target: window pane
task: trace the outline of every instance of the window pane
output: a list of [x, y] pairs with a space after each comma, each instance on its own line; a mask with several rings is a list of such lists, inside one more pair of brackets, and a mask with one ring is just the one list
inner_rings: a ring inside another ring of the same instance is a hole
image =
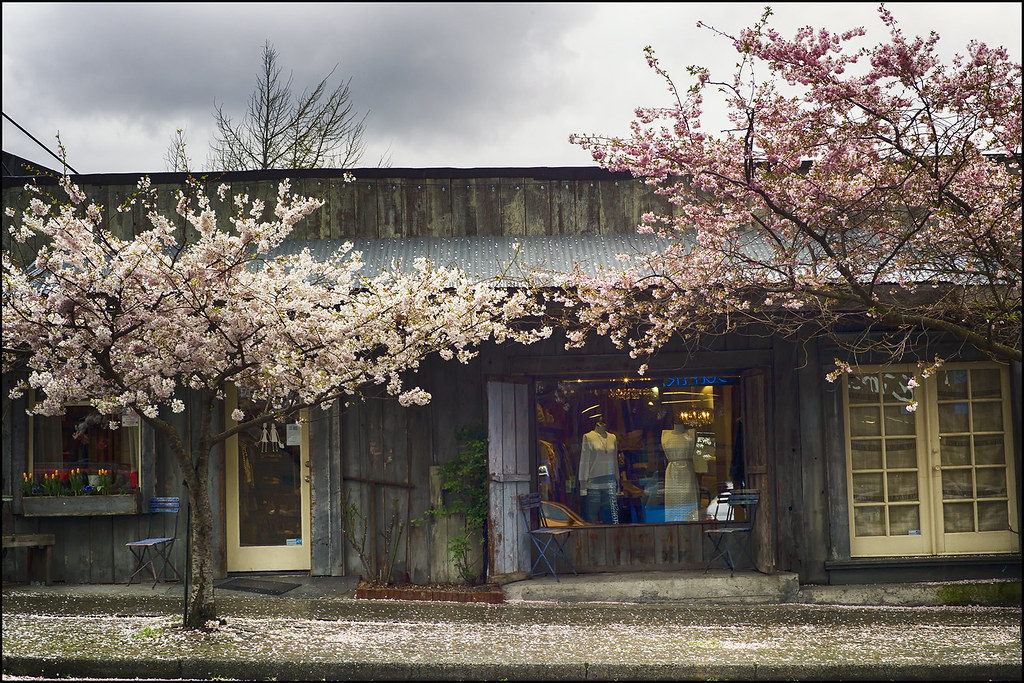
[[883, 401], [886, 403], [907, 403], [913, 400], [913, 392], [906, 386], [912, 376], [906, 373], [883, 373], [882, 378], [883, 390], [882, 388]]
[[878, 403], [880, 395], [880, 388], [878, 377], [873, 374], [867, 375], [857, 374], [848, 375], [848, 393], [850, 402], [854, 404], [859, 403]]
[[864, 537], [867, 536], [885, 536], [884, 515], [884, 508], [880, 506], [871, 506], [869, 507], [858, 507], [854, 509], [854, 523], [856, 536]]
[[942, 491], [943, 499], [973, 498], [973, 488], [972, 483], [971, 470], [961, 469], [956, 470], [943, 470], [942, 475]]
[[[242, 547], [295, 545], [302, 543], [301, 508], [301, 452], [299, 443], [289, 443], [287, 436], [287, 425], [274, 422], [259, 427], [253, 427], [238, 434], [239, 530], [239, 542]], [[240, 397], [238, 406], [245, 411], [247, 420], [255, 412], [250, 401]]]
[[914, 534], [920, 534], [920, 521], [919, 506], [915, 505], [911, 506], [893, 506], [889, 508], [890, 527], [889, 532], [891, 536]]
[[917, 467], [917, 445], [916, 440], [910, 439], [888, 439], [885, 444], [886, 456], [886, 464], [889, 469], [909, 469]]
[[975, 474], [977, 491], [977, 497], [981, 498], [986, 497], [1005, 497], [1007, 494], [1007, 482], [1004, 468], [1000, 467], [996, 468], [981, 468], [977, 469]]
[[977, 369], [971, 371], [971, 397], [977, 399], [982, 398], [997, 398], [1001, 397], [1001, 380], [1000, 371], [996, 369]]
[[915, 413], [908, 412], [905, 406], [886, 406], [884, 410], [885, 420], [885, 432], [886, 436], [907, 435], [915, 434]]
[[943, 504], [944, 530], [947, 533], [974, 532], [974, 508], [973, 503], [947, 503]]
[[851, 436], [855, 437], [864, 436], [881, 436], [881, 428], [879, 410], [877, 407], [858, 407], [850, 409]]
[[967, 398], [967, 370], [950, 370], [948, 371], [941, 371], [936, 375], [937, 383], [938, 400], [949, 400], [954, 399]]
[[1002, 411], [1002, 402], [997, 402], [986, 401], [972, 403], [974, 421], [973, 430], [979, 432], [995, 432], [1003, 430]]
[[944, 436], [940, 438], [940, 454], [941, 464], [944, 466], [971, 465], [970, 441], [970, 437], [966, 436]]
[[[701, 521], [713, 507], [724, 518], [728, 505], [717, 506], [718, 494], [744, 478], [743, 460], [736, 457], [744, 437], [732, 413], [739, 377], [706, 375], [635, 380], [591, 379], [538, 380], [534, 385], [538, 464], [546, 473], [537, 483], [543, 501], [561, 511], [576, 524], [618, 524]], [[567, 523], [553, 518], [552, 523]]]
[[918, 481], [916, 472], [891, 472], [887, 474], [888, 494], [887, 501], [918, 501]]
[[882, 443], [880, 439], [869, 439], [865, 440], [856, 440], [851, 442], [852, 460], [852, 466], [854, 470], [878, 469], [882, 469]]
[[977, 465], [1002, 464], [1005, 462], [1005, 451], [1002, 433], [993, 435], [978, 435], [974, 437], [975, 455], [975, 461]]
[[1003, 501], [978, 501], [978, 523], [979, 531], [997, 531], [1009, 529], [1009, 520], [1007, 503]]
[[959, 402], [955, 403], [949, 403], [939, 404], [938, 408], [939, 422], [939, 430], [943, 433], [952, 433], [965, 432], [969, 431], [969, 404], [966, 402]]
[[853, 474], [853, 496], [855, 502], [879, 502], [883, 501], [883, 479], [881, 473], [871, 473], [867, 474]]
[[[32, 417], [33, 447], [31, 473], [36, 482], [42, 481], [44, 474], [58, 474], [63, 494], [94, 493], [118, 494], [132, 492], [138, 485], [141, 430], [139, 418], [133, 413], [123, 416], [102, 415], [89, 405], [72, 405], [66, 407], [64, 416]], [[78, 475], [73, 480], [70, 475], [73, 470]], [[72, 491], [72, 485], [81, 490]]]

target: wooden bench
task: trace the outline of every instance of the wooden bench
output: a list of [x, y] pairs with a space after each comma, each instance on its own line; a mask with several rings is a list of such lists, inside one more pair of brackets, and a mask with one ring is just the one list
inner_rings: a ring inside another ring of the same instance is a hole
[[45, 582], [47, 586], [52, 585], [52, 551], [55, 540], [55, 534], [4, 533], [2, 537], [2, 545], [3, 549], [22, 547], [43, 549], [44, 553], [45, 573]]

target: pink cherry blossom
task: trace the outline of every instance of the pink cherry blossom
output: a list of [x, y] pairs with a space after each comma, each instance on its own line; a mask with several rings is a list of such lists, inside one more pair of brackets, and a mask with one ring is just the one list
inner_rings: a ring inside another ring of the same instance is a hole
[[[692, 88], [678, 88], [650, 46], [644, 52], [648, 63], [672, 93], [665, 107], [638, 107], [629, 137], [576, 134], [569, 139], [590, 151], [601, 166], [640, 177], [673, 203], [671, 214], [645, 214], [638, 230], [672, 238], [663, 253], [638, 255], [619, 271], [572, 274], [563, 301], [578, 300], [567, 325], [604, 335], [636, 357], [649, 356], [673, 339], [694, 350], [715, 336], [743, 329], [767, 329], [781, 335], [825, 335], [853, 358], [865, 353], [905, 363], [924, 332], [972, 345], [999, 360], [1021, 361], [1021, 65], [1011, 61], [1005, 50], [971, 42], [965, 54], [943, 64], [935, 50], [939, 37], [905, 38], [890, 11], [879, 8], [889, 39], [863, 48], [863, 29], [835, 32], [805, 27], [790, 40], [768, 26], [769, 10], [757, 25], [734, 36], [707, 26], [738, 52], [737, 72], [724, 78], [691, 66]], [[704, 97], [720, 96], [730, 110], [731, 128], [715, 133], [702, 121]], [[834, 332], [857, 325], [870, 333], [853, 337]], [[570, 334], [569, 346], [585, 344], [585, 334]]]

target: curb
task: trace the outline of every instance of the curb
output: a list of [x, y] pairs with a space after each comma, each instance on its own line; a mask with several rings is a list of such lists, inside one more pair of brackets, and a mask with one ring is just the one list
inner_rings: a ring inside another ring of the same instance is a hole
[[22, 676], [98, 678], [122, 678], [128, 665], [134, 678], [175, 679], [308, 680], [312, 679], [331, 680], [634, 680], [917, 680], [925, 681], [1021, 680], [1021, 667], [1008, 664], [969, 664], [953, 667], [918, 664], [905, 665], [855, 664], [760, 665], [756, 663], [719, 665], [557, 664], [528, 663], [444, 664], [337, 662], [247, 661], [197, 659], [126, 661], [79, 659], [58, 661], [45, 658], [4, 656], [2, 668], [5, 675]]

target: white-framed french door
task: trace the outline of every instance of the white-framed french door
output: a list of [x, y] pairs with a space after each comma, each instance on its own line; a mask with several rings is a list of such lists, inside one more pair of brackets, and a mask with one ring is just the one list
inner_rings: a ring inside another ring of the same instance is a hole
[[[1013, 552], [1019, 551], [1011, 412], [1009, 373], [1005, 367], [994, 363], [949, 363], [912, 392], [906, 387], [917, 366], [866, 366], [843, 378], [851, 552], [852, 557]], [[916, 398], [917, 411], [906, 409]]]
[[[310, 570], [310, 478], [308, 426], [273, 422], [230, 438], [227, 443], [225, 456], [227, 570], [231, 572], [244, 571]], [[247, 400], [233, 387], [229, 387], [226, 404], [226, 421], [229, 427], [238, 424], [230, 417], [237, 407], [247, 412]]]

